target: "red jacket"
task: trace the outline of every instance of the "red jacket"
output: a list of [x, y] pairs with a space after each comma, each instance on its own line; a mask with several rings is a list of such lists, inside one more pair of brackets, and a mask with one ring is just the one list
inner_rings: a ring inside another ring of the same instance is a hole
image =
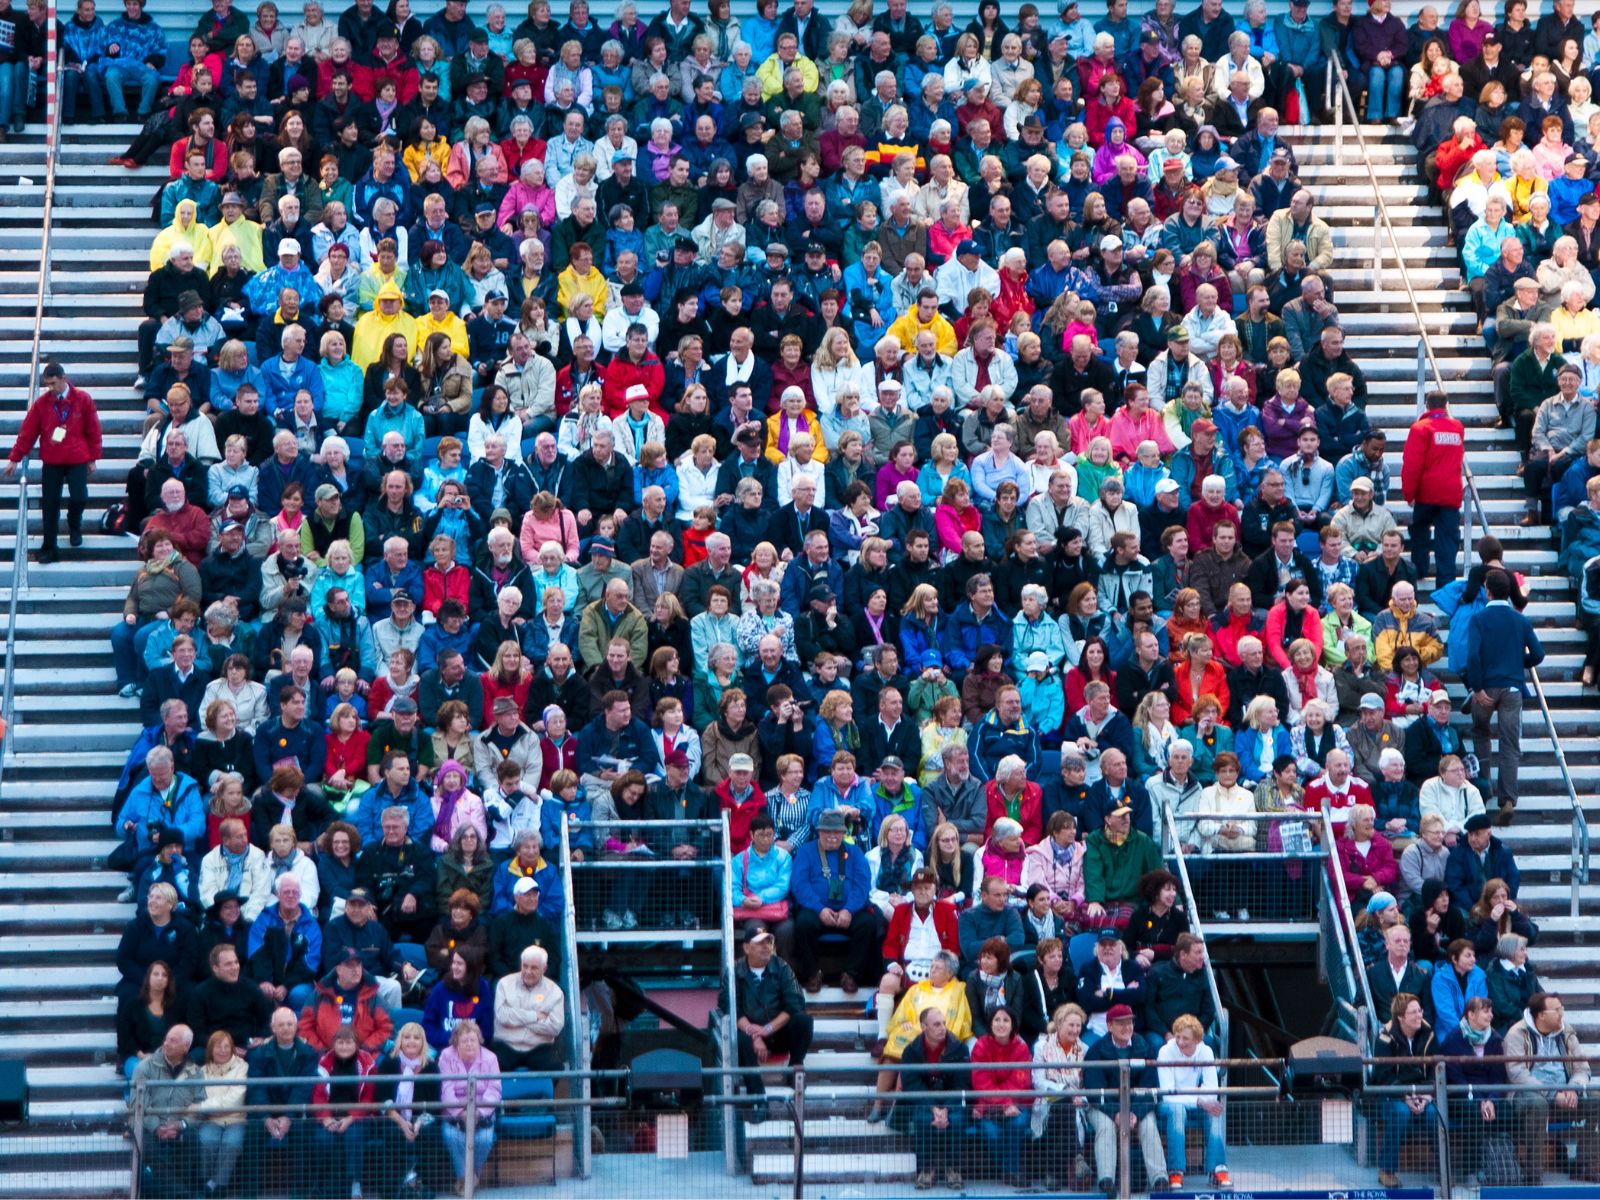
[[659, 404], [664, 385], [664, 371], [660, 359], [653, 353], [648, 351], [642, 364], [632, 364], [625, 352], [618, 354], [608, 365], [603, 385], [603, 410], [607, 416], [614, 419], [627, 410], [626, 392], [634, 385], [643, 385], [649, 392], [653, 409]]
[[1411, 426], [1404, 449], [1402, 467], [1402, 491], [1404, 499], [1411, 504], [1426, 504], [1449, 508], [1460, 508], [1463, 495], [1464, 426], [1444, 409], [1429, 409]]
[[[9, 456], [9, 462], [21, 462], [37, 444], [41, 462], [55, 466], [69, 466], [95, 462], [102, 455], [102, 430], [94, 402], [87, 392], [71, 386], [59, 399], [47, 389], [33, 402], [26, 415]], [[63, 440], [57, 443], [52, 436], [58, 427], [66, 429]], [[65, 413], [59, 412], [65, 404]]]
[[1370, 787], [1361, 779], [1353, 775], [1348, 780], [1345, 792], [1341, 795], [1331, 794], [1324, 774], [1308, 784], [1303, 794], [1302, 803], [1307, 811], [1318, 812], [1325, 803], [1329, 809], [1331, 822], [1336, 836], [1342, 838], [1348, 809], [1358, 804], [1372, 805]]
[[724, 778], [715, 788], [714, 793], [721, 810], [729, 814], [729, 826], [732, 854], [742, 853], [750, 844], [750, 823], [757, 814], [767, 810], [766, 796], [759, 786], [752, 785], [751, 794], [743, 803], [736, 803], [731, 795], [731, 778]]
[[[393, 1023], [389, 1013], [378, 1004], [378, 986], [370, 972], [364, 975], [354, 997], [346, 996], [338, 986], [335, 972], [331, 970], [316, 986], [313, 1001], [303, 1010], [299, 1024], [299, 1036], [319, 1052], [331, 1054], [333, 1037], [341, 1025], [347, 1023], [354, 1026], [361, 1054], [369, 1059], [361, 1074], [370, 1072], [370, 1056], [379, 1052], [392, 1034]], [[348, 1020], [341, 1008], [348, 1001], [352, 1007]]]
[[[1030, 781], [1025, 783], [1018, 802], [1018, 819], [1023, 827], [1024, 845], [1034, 844], [1043, 837], [1042, 792], [1038, 785]], [[1009, 815], [997, 781], [991, 780], [985, 786], [986, 814], [986, 831], [992, 831], [995, 820]]]
[[174, 547], [197, 568], [206, 554], [211, 532], [210, 518], [204, 509], [188, 503], [184, 508], [175, 513], [163, 510], [149, 517], [144, 524], [143, 531], [158, 530], [165, 532], [172, 540]]
[[1284, 643], [1286, 638], [1291, 642], [1298, 636], [1311, 641], [1317, 649], [1320, 659], [1323, 636], [1320, 613], [1314, 605], [1308, 604], [1303, 611], [1298, 632], [1287, 628], [1290, 620], [1286, 601], [1280, 601], [1269, 610], [1261, 639], [1269, 660], [1282, 669], [1290, 665]]
[[422, 608], [437, 617], [441, 605], [445, 599], [458, 600], [464, 610], [470, 610], [470, 592], [471, 570], [458, 563], [446, 573], [431, 565], [424, 571], [424, 593]]
[[419, 73], [409, 58], [402, 54], [389, 63], [383, 63], [374, 56], [372, 66], [366, 69], [362, 78], [353, 81], [353, 88], [363, 101], [372, 102], [385, 79], [395, 82], [398, 104], [409, 105], [416, 97], [419, 91]]
[[[338, 1117], [349, 1116], [357, 1120], [367, 1119], [373, 1115], [371, 1111], [352, 1111], [330, 1107], [329, 1099], [331, 1079], [326, 1079], [314, 1086], [312, 1097], [315, 1117], [334, 1116]], [[372, 1074], [375, 1060], [373, 1055], [362, 1049], [357, 1050], [357, 1075], [362, 1081], [358, 1086], [355, 1103], [372, 1104], [375, 1098], [375, 1086], [365, 1078]], [[330, 1076], [334, 1063], [334, 1055], [330, 1048], [319, 1060], [319, 1072]], [[302, 1034], [304, 1030], [304, 1019], [302, 1019]]]
[[1137, 106], [1131, 98], [1124, 94], [1113, 108], [1105, 105], [1097, 94], [1091, 99], [1086, 107], [1084, 121], [1091, 145], [1098, 147], [1104, 143], [1106, 123], [1113, 117], [1122, 120], [1129, 130], [1135, 128], [1138, 122]]
[[[903, 962], [911, 927], [913, 903], [905, 902], [896, 906], [890, 919], [882, 948], [885, 961]], [[950, 900], [936, 900], [933, 906], [933, 922], [936, 935], [941, 947], [959, 956], [958, 913]]]
[[[558, 419], [563, 416], [576, 404], [578, 388], [573, 383], [571, 364], [563, 367], [557, 372], [555, 406], [555, 414]], [[607, 371], [596, 362], [592, 367], [594, 375], [594, 382], [604, 383]]]
[[[971, 1076], [973, 1090], [977, 1092], [1026, 1091], [1032, 1089], [1031, 1072], [1024, 1064], [1031, 1062], [1032, 1054], [1021, 1035], [1014, 1035], [1004, 1047], [992, 1036], [987, 1034], [978, 1039], [970, 1057], [973, 1063], [995, 1064], [983, 1069], [974, 1069]], [[993, 1114], [997, 1116], [1009, 1104], [1026, 1110], [1032, 1104], [1031, 1098], [1023, 1096], [980, 1100], [976, 1106], [976, 1114], [981, 1118]]]

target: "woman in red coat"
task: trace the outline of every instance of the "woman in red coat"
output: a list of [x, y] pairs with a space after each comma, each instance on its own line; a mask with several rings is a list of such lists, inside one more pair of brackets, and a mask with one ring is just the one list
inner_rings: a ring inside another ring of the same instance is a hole
[[1203, 634], [1193, 633], [1183, 639], [1183, 657], [1175, 664], [1174, 675], [1176, 694], [1172, 704], [1171, 721], [1178, 726], [1190, 724], [1193, 719], [1193, 710], [1200, 697], [1208, 695], [1216, 697], [1226, 712], [1229, 696], [1225, 667], [1215, 659], [1212, 640]]
[[1320, 615], [1316, 607], [1311, 604], [1309, 584], [1303, 580], [1292, 580], [1282, 599], [1269, 610], [1262, 639], [1268, 658], [1280, 668], [1287, 668], [1290, 664], [1288, 649], [1296, 641], [1304, 637], [1320, 647], [1322, 643], [1322, 628]]
[[484, 720], [486, 729], [493, 724], [492, 714], [495, 701], [502, 696], [512, 697], [519, 713], [525, 711], [527, 699], [533, 676], [532, 671], [520, 648], [515, 642], [502, 642], [496, 653], [491, 668], [480, 677], [483, 694]]
[[[1031, 1090], [1031, 1051], [1018, 1032], [1018, 1023], [1011, 1009], [1003, 1005], [994, 1010], [989, 1017], [989, 1032], [978, 1039], [972, 1051], [972, 1063], [986, 1065], [972, 1071], [972, 1087], [976, 1093], [1007, 1092], [1025, 1092]], [[1020, 1158], [1023, 1146], [1028, 1137], [1032, 1099], [1027, 1096], [1002, 1096], [978, 1101], [975, 1110], [979, 1131], [1007, 1186], [1020, 1187], [1025, 1183], [1020, 1173]]]

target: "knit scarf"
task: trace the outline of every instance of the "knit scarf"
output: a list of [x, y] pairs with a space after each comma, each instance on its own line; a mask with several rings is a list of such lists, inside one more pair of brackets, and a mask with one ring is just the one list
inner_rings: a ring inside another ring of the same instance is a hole
[[242, 885], [242, 873], [248, 854], [248, 845], [245, 850], [235, 854], [223, 846], [222, 853], [228, 872], [224, 887], [228, 890], [239, 891]]
[[1459, 1023], [1459, 1029], [1462, 1035], [1469, 1045], [1476, 1047], [1485, 1045], [1493, 1031], [1491, 1027], [1480, 1031], [1473, 1028], [1464, 1017]]
[[1003, 975], [992, 975], [980, 970], [978, 976], [984, 989], [983, 1007], [986, 1014], [991, 1014], [1004, 1004], [1004, 987], [1007, 977]]

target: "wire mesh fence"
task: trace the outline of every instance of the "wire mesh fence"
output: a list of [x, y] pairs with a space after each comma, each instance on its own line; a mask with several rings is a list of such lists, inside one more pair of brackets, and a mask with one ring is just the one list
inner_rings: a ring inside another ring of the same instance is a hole
[[[40, 1194], [62, 1192], [50, 1169], [72, 1170], [83, 1195], [185, 1196], [519, 1195], [544, 1184], [576, 1197], [891, 1196], [927, 1187], [989, 1195], [1096, 1191], [1125, 1198], [1169, 1191], [1307, 1194], [1469, 1195], [1497, 1187], [1526, 1190], [1594, 1180], [1600, 1161], [1600, 1099], [1586, 1089], [1587, 1063], [1544, 1060], [1573, 1083], [1506, 1079], [1507, 1060], [1496, 1056], [1346, 1061], [1297, 1073], [1291, 1061], [1187, 1059], [1183, 1046], [1146, 1039], [1050, 1047], [1051, 1033], [1014, 1061], [973, 1061], [953, 1038], [928, 1061], [872, 1066], [705, 1068], [682, 1056], [646, 1056], [624, 1071], [534, 1073], [350, 1074], [330, 1064], [313, 1076], [275, 1078], [278, 1095], [240, 1099], [237, 1079], [198, 1077], [138, 1084], [131, 1099], [128, 1142], [116, 1134], [36, 1135], [25, 1168], [38, 1174]], [[886, 1120], [867, 1121], [863, 1109], [878, 1069], [890, 1074]], [[581, 1133], [594, 1143], [587, 1162], [578, 1151]]]
[[1211, 928], [1230, 923], [1314, 924], [1317, 920], [1318, 872], [1327, 868], [1328, 854], [1321, 844], [1322, 816], [1318, 813], [1298, 812], [1270, 813], [1197, 811], [1174, 814], [1164, 825], [1166, 857], [1175, 865], [1180, 854], [1202, 920]]

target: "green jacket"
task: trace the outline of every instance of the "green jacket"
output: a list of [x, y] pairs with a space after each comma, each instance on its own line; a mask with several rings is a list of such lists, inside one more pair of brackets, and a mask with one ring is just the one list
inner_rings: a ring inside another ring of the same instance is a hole
[[1084, 863], [1084, 893], [1086, 902], [1098, 902], [1104, 905], [1134, 902], [1137, 898], [1137, 884], [1142, 876], [1161, 867], [1162, 861], [1155, 842], [1147, 835], [1133, 828], [1122, 845], [1114, 845], [1107, 840], [1103, 830], [1095, 830], [1087, 839]]
[[1558, 392], [1556, 374], [1566, 361], [1559, 351], [1552, 354], [1541, 371], [1533, 352], [1530, 348], [1521, 354], [1512, 362], [1508, 379], [1509, 397], [1515, 412], [1534, 411], [1544, 400]]

